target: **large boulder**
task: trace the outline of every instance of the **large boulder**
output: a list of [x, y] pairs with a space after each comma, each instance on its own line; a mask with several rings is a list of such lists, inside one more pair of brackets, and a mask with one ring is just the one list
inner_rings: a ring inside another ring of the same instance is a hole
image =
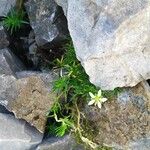
[[29, 1], [25, 3], [26, 9], [29, 17], [30, 23], [35, 33], [35, 38], [38, 46], [43, 47], [47, 46], [51, 43], [55, 44], [55, 42], [60, 42], [66, 38], [67, 33], [68, 35], [67, 23], [65, 17], [64, 17], [62, 9], [56, 4], [54, 0], [27, 0]]
[[4, 30], [3, 26], [0, 25], [0, 49], [6, 48], [9, 44], [9, 41], [7, 40], [7, 36]]
[[19, 120], [15, 119], [15, 117], [11, 115], [7, 114], [1, 114], [0, 112], [0, 149], [3, 150], [26, 150], [35, 149], [36, 145], [37, 145], [42, 141], [43, 135], [24, 121], [23, 120]]
[[142, 81], [150, 78], [150, 15], [150, 0], [109, 0], [105, 1], [99, 0], [54, 0], [61, 6], [62, 6], [67, 18], [69, 30], [75, 47], [77, 56], [78, 57], [90, 78], [90, 81], [103, 89], [114, 89], [115, 87], [134, 86], [138, 83]]
[[126, 89], [121, 93], [120, 93], [117, 99], [108, 100], [108, 101], [104, 103], [102, 109], [98, 109], [92, 106], [87, 106], [85, 110], [86, 117], [89, 122], [92, 126], [95, 132], [93, 140], [99, 144], [103, 144], [106, 146], [113, 147], [114, 149], [121, 150], [149, 150], [150, 148], [150, 88], [147, 82], [143, 82], [132, 88], [128, 88]]
[[12, 8], [16, 5], [16, 0], [0, 0], [0, 16], [6, 16], [7, 14], [11, 9]]

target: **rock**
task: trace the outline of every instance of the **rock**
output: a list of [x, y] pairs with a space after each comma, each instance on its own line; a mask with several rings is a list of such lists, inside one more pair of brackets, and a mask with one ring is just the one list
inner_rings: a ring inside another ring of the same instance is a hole
[[52, 86], [49, 85], [51, 84], [52, 85], [54, 80], [58, 78], [57, 77], [56, 74], [51, 71], [52, 72], [45, 72], [47, 73], [41, 72], [43, 73], [36, 71], [22, 71], [20, 72], [16, 72], [17, 79], [18, 77], [19, 79], [28, 77], [33, 76], [38, 76], [42, 79], [45, 84], [46, 85], [47, 85], [49, 90], [51, 91], [52, 90]]
[[1, 49], [0, 52], [0, 74], [11, 75], [15, 75], [15, 72], [20, 71], [24, 69], [25, 69], [25, 68], [21, 61], [8, 49]]
[[77, 145], [73, 138], [71, 136], [67, 135], [67, 136], [62, 137], [64, 138], [53, 138], [55, 137], [47, 139], [46, 141], [42, 142], [43, 143], [39, 145], [36, 150], [84, 150], [81, 146]]
[[89, 107], [88, 105], [85, 110], [85, 112], [86, 116], [90, 123], [92, 125], [95, 132], [94, 136], [95, 135], [93, 140], [99, 144], [103, 144], [107, 146], [112, 147], [117, 150], [149, 150], [150, 148], [150, 89], [149, 85], [145, 82], [143, 82], [132, 88], [127, 88], [119, 95], [117, 99], [111, 100], [104, 103], [102, 109], [99, 109], [93, 106]]
[[9, 41], [7, 40], [7, 36], [4, 30], [3, 26], [0, 26], [0, 49], [6, 48], [9, 44]]
[[14, 113], [16, 117], [16, 118], [23, 119], [30, 123], [32, 125], [36, 127], [39, 131], [43, 133], [44, 132], [47, 119], [46, 114], [48, 112], [52, 105], [54, 101], [54, 94], [50, 93], [51, 89], [52, 91], [52, 86], [53, 76], [50, 74], [35, 72], [31, 72], [23, 71], [25, 72], [20, 72], [23, 68], [22, 64], [20, 64], [20, 61], [7, 49], [2, 49], [4, 50], [0, 50], [0, 84], [1, 82], [0, 91], [0, 104], [6, 107], [9, 111]]
[[38, 0], [29, 0], [29, 1], [25, 3], [26, 9], [29, 17], [30, 23], [35, 33], [35, 38], [38, 46], [43, 47], [46, 45], [48, 45], [51, 43], [60, 42], [65, 39], [67, 34], [68, 35], [67, 25], [65, 17], [64, 17], [62, 9], [53, 1], [55, 0], [42, 0], [44, 1]]
[[145, 80], [150, 79], [150, 26], [150, 14], [149, 16], [150, 8], [150, 0], [109, 0], [105, 1], [99, 0], [56, 0], [63, 8], [67, 17], [69, 30], [76, 50], [77, 57], [81, 62], [86, 71], [90, 78], [90, 81], [103, 89], [113, 89], [117, 87], [125, 87], [134, 86], [145, 79]]
[[[14, 113], [16, 118], [23, 119], [25, 120], [33, 126], [37, 128], [41, 133], [44, 133], [47, 120], [47, 116], [46, 115], [52, 106], [56, 95], [51, 92], [52, 87], [52, 77], [46, 77], [49, 75], [43, 74], [39, 74], [35, 72], [36, 73], [21, 73], [17, 73], [17, 76], [24, 77], [17, 80], [6, 89], [3, 93], [6, 97], [5, 100], [0, 100], [0, 104], [4, 105], [9, 111]], [[25, 78], [24, 74], [28, 74], [27, 75]], [[51, 79], [51, 80], [47, 80], [47, 79]]]
[[0, 86], [1, 84], [0, 89], [0, 104], [5, 105], [7, 105], [7, 97], [6, 90], [11, 87], [11, 86], [16, 80], [16, 78], [12, 75], [6, 75], [2, 74], [2, 76], [0, 73]]
[[24, 150], [35, 149], [36, 145], [40, 143], [42, 141], [43, 135], [36, 130], [24, 121], [22, 120], [18, 120], [14, 118], [14, 116], [7, 114], [0, 114], [0, 149], [3, 150]]
[[8, 103], [7, 102], [7, 97], [6, 92], [5, 94], [7, 88], [10, 88], [11, 84], [13, 84], [16, 80], [16, 74], [14, 74], [18, 71], [20, 71], [24, 69], [25, 68], [18, 58], [8, 49], [1, 49], [0, 52], [0, 86], [1, 84], [0, 89], [0, 101], [4, 104]]
[[35, 67], [37, 68], [39, 63], [39, 59], [40, 55], [39, 57], [37, 53], [38, 48], [36, 42], [35, 42], [29, 46], [29, 57], [32, 61]]
[[11, 9], [12, 8], [16, 5], [16, 0], [0, 0], [0, 16], [6, 16], [7, 14]]

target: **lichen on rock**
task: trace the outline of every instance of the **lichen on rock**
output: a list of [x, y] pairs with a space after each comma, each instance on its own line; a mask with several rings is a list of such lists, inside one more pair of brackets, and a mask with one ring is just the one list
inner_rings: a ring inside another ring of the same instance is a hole
[[[137, 149], [142, 150], [142, 148], [146, 150], [147, 150], [150, 145], [150, 114], [149, 116], [150, 110], [150, 88], [148, 84], [149, 83], [143, 82], [132, 88], [125, 88], [123, 92], [119, 94], [118, 98], [116, 99], [111, 100], [104, 104], [101, 110], [94, 107], [86, 107], [85, 111], [86, 117], [93, 128], [96, 132], [94, 135], [93, 140], [101, 144], [118, 149]], [[146, 143], [142, 144], [142, 141]]]

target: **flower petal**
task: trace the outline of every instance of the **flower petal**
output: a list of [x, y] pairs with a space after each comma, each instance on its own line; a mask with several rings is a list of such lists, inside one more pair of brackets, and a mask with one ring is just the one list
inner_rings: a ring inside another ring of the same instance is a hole
[[94, 94], [90, 92], [89, 91], [89, 96], [90, 94], [91, 98], [95, 98]]
[[109, 99], [106, 98], [101, 98], [101, 102], [105, 102]]
[[95, 102], [95, 100], [91, 100], [88, 104], [89, 105], [93, 105]]
[[100, 107], [100, 110], [102, 106], [100, 102], [97, 103], [99, 109]]
[[102, 91], [100, 89], [98, 92], [98, 96], [100, 97], [102, 93]]

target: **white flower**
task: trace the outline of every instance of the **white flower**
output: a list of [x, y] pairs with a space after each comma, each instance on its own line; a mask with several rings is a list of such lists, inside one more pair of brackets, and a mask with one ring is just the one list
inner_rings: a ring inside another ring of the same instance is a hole
[[87, 104], [89, 105], [93, 105], [94, 103], [95, 107], [97, 105], [100, 109], [102, 107], [102, 103], [106, 102], [107, 100], [107, 98], [103, 98], [102, 95], [102, 91], [100, 90], [99, 89], [98, 94], [94, 95], [93, 93], [89, 92], [89, 94], [91, 98], [91, 101]]

